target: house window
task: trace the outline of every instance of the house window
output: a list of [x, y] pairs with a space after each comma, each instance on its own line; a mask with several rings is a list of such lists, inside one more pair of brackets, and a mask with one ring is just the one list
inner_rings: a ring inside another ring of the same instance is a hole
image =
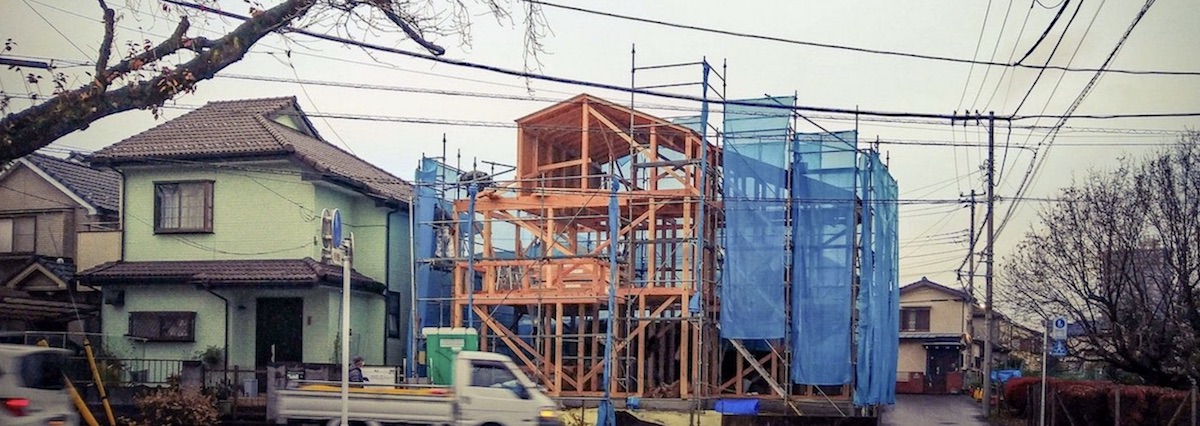
[[399, 338], [401, 327], [401, 300], [400, 293], [396, 292], [387, 292], [387, 325], [386, 323], [388, 337], [393, 338]]
[[930, 308], [901, 308], [900, 325], [902, 331], [915, 331], [926, 332], [930, 331]]
[[197, 233], [212, 232], [213, 206], [213, 181], [194, 181], [192, 182], [155, 183], [155, 233]]
[[0, 219], [0, 253], [33, 253], [36, 249], [36, 219], [33, 215], [32, 216], [18, 217]]
[[195, 312], [131, 312], [129, 318], [129, 328], [128, 335], [132, 337], [144, 338], [150, 341], [166, 341], [191, 342], [195, 340]]

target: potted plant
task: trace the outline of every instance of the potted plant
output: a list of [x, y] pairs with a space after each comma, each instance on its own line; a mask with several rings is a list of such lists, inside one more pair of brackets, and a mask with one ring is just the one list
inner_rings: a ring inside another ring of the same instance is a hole
[[232, 385], [228, 379], [222, 379], [211, 385], [204, 388], [204, 393], [215, 399], [217, 409], [222, 416], [231, 412], [231, 403], [230, 398], [234, 390]]
[[204, 366], [210, 370], [222, 365], [224, 361], [224, 351], [221, 347], [215, 346], [209, 346], [202, 351], [197, 352], [197, 357], [204, 365]]

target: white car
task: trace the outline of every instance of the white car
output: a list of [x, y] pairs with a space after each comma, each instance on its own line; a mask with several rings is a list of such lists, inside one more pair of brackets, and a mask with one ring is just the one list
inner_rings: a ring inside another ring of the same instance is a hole
[[73, 408], [65, 387], [62, 368], [68, 354], [66, 350], [24, 345], [0, 344], [0, 425], [13, 426], [27, 425], [54, 426], [77, 425], [79, 416]]

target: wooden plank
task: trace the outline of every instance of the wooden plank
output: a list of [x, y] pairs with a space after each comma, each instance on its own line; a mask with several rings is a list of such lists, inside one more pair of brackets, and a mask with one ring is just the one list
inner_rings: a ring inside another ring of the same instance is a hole
[[581, 109], [581, 148], [580, 153], [581, 159], [579, 188], [589, 188], [590, 160], [591, 162], [590, 151], [590, 138], [589, 119], [591, 108], [589, 104], [585, 103]]
[[536, 168], [538, 172], [544, 172], [567, 168], [569, 167], [586, 165], [587, 161], [584, 159], [576, 159], [572, 160], [569, 160], [546, 164], [540, 165]]
[[556, 370], [555, 375], [555, 387], [561, 389], [564, 374], [562, 370], [563, 362], [563, 352], [562, 350], [564, 341], [563, 334], [563, 303], [557, 303], [553, 305], [555, 310], [555, 348], [558, 348], [554, 352]]
[[[640, 152], [644, 152], [648, 149], [639, 143], [634, 138], [603, 115], [592, 111], [592, 117], [595, 117], [599, 122], [613, 131], [619, 137], [624, 140], [634, 149]], [[677, 174], [672, 170], [668, 169], [669, 173], [684, 186], [695, 186], [693, 185], [688, 185], [687, 178]], [[652, 159], [657, 161], [657, 158]]]
[[[672, 297], [663, 303], [652, 313], [647, 317], [654, 318], [660, 315], [676, 301]], [[602, 371], [602, 363], [593, 366], [585, 376], [585, 380], [592, 378]], [[615, 353], [623, 350], [629, 343], [630, 339], [623, 339], [614, 343]], [[649, 324], [648, 320], [645, 324], [640, 324], [635, 330], [631, 332], [630, 336], [634, 336], [641, 335]], [[593, 345], [593, 351], [598, 350], [597, 346]]]
[[[541, 382], [549, 387], [553, 382], [544, 373], [537, 368], [537, 364], [531, 360], [521, 348], [530, 349], [525, 343], [497, 322], [484, 310], [477, 306], [473, 308], [485, 326], [492, 328], [526, 366], [537, 375]], [[535, 351], [531, 350], [527, 353], [533, 354], [536, 358], [541, 356]], [[553, 395], [557, 394], [558, 389], [549, 389]]]
[[[580, 303], [578, 306], [577, 317], [578, 319], [575, 325], [576, 333], [576, 367], [574, 371], [577, 383], [583, 383], [583, 371], [586, 367], [584, 346], [586, 322], [586, 318], [588, 313], [587, 307], [588, 305]], [[583, 391], [580, 387], [577, 391]]]
[[773, 376], [769, 376], [767, 372], [753, 355], [749, 353], [738, 339], [730, 339], [729, 341], [741, 355], [743, 359], [749, 362], [751, 367], [755, 369], [775, 392], [784, 399], [793, 410], [799, 415], [803, 415], [797, 406], [791, 402], [787, 393], [778, 383]]
[[685, 303], [682, 316], [683, 320], [680, 326], [680, 338], [679, 342], [680, 346], [679, 367], [680, 394], [683, 399], [689, 398], [690, 392], [691, 372], [694, 367], [691, 363], [689, 350], [695, 345], [690, 338], [691, 326], [689, 320], [688, 310]]
[[[644, 395], [645, 391], [646, 375], [645, 351], [646, 345], [646, 332], [636, 334], [638, 344], [637, 353], [637, 386], [636, 391], [639, 396]], [[646, 317], [646, 300], [644, 296], [637, 296], [638, 311], [638, 328], [645, 329], [648, 324]]]

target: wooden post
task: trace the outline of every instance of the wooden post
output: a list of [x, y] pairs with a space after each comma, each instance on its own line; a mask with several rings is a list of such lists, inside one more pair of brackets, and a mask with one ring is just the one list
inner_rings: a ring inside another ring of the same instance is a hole
[[647, 379], [646, 371], [645, 352], [647, 331], [646, 326], [646, 302], [645, 295], [637, 295], [638, 303], [638, 317], [639, 327], [643, 330], [637, 337], [638, 342], [637, 355], [637, 387], [636, 391], [638, 396], [644, 396], [645, 390], [645, 383]]
[[562, 349], [564, 345], [563, 330], [564, 332], [563, 317], [564, 303], [557, 303], [553, 305], [555, 310], [555, 333], [554, 346], [556, 349], [554, 352], [554, 357], [556, 368], [554, 379], [556, 389], [562, 389], [563, 373], [562, 369], [563, 363], [563, 353]]
[[1197, 395], [1197, 387], [1195, 382], [1193, 380], [1193, 385], [1191, 391], [1191, 426], [1197, 426]]
[[1115, 409], [1114, 426], [1121, 426], [1121, 389], [1119, 385], [1115, 387]]

